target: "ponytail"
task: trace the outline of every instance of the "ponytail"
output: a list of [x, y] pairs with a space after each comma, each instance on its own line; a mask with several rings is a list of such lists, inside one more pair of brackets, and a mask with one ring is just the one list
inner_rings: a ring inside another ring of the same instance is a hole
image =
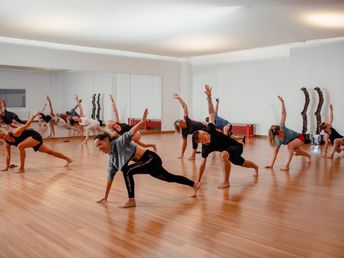
[[275, 135], [276, 137], [279, 133], [280, 129], [280, 127], [276, 125], [272, 125], [270, 129], [269, 128], [268, 138], [269, 136], [269, 141], [270, 145], [275, 146], [276, 142]]

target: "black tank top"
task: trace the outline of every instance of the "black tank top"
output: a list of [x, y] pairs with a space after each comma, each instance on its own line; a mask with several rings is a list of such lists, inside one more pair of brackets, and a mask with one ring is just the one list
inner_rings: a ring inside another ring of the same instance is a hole
[[334, 144], [334, 140], [338, 138], [343, 138], [343, 136], [338, 133], [335, 129], [331, 127], [331, 129], [330, 127], [331, 133], [329, 134], [325, 131], [329, 136], [330, 141], [332, 145]]
[[10, 136], [15, 140], [14, 142], [6, 141], [8, 144], [16, 146], [29, 137], [31, 137], [38, 140], [40, 139], [37, 139], [37, 135], [41, 136], [37, 132], [31, 129], [26, 129], [28, 130], [24, 130], [21, 135], [17, 137], [15, 136], [10, 132], [9, 133]]

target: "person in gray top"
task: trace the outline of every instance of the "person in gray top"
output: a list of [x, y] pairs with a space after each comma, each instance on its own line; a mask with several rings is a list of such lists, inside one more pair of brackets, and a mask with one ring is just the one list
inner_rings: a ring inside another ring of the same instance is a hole
[[[95, 144], [98, 149], [103, 152], [109, 154], [110, 158], [109, 157], [108, 180], [104, 198], [103, 198], [97, 202], [107, 204], [108, 196], [112, 185], [113, 179], [117, 171], [122, 170], [128, 194], [128, 201], [122, 205], [118, 206], [121, 208], [127, 208], [136, 206], [133, 175], [138, 174], [149, 174], [154, 177], [164, 181], [177, 183], [187, 185], [194, 188], [194, 193], [196, 193], [200, 185], [182, 176], [178, 176], [170, 173], [163, 168], [161, 158], [155, 153], [132, 142], [132, 137], [145, 122], [149, 111], [146, 108], [142, 120], [119, 138], [112, 140], [109, 134], [105, 133], [100, 134], [95, 137]], [[129, 161], [133, 161], [135, 162], [129, 165]]]

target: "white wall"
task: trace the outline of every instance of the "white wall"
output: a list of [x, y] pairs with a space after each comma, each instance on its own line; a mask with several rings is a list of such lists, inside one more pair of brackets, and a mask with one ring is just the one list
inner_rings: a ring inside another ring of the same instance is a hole
[[[128, 57], [100, 54], [86, 53], [40, 47], [28, 46], [5, 43], [0, 43], [0, 65], [8, 65], [65, 69], [76, 71], [95, 71], [107, 73], [112, 73], [135, 74], [160, 76], [162, 81], [162, 97], [161, 101], [162, 105], [162, 130], [173, 130], [173, 123], [179, 116], [179, 110], [178, 105], [172, 97], [173, 92], [180, 92], [180, 72], [181, 62]], [[54, 78], [54, 83], [59, 84], [59, 78]], [[70, 92], [76, 92], [70, 88]], [[90, 85], [85, 82], [85, 86]]]
[[327, 118], [328, 99], [334, 104], [336, 117], [334, 125], [340, 132], [344, 133], [344, 119], [341, 113], [344, 109], [344, 104], [341, 98], [344, 94], [344, 40], [333, 42], [309, 43], [291, 45], [287, 53], [279, 56], [250, 60], [238, 61], [234, 61], [224, 58], [220, 64], [214, 64], [209, 56], [209, 65], [203, 59], [203, 64], [194, 64], [192, 68], [193, 92], [192, 108], [194, 112], [194, 118], [201, 120], [207, 115], [207, 106], [205, 96], [203, 92], [203, 84], [208, 83], [213, 86], [214, 96], [220, 96], [220, 104], [219, 115], [235, 123], [245, 122], [256, 124], [256, 133], [260, 135], [266, 135], [271, 124], [278, 123], [280, 115], [280, 106], [276, 96], [278, 94], [284, 97], [287, 109], [287, 126], [301, 132], [302, 128], [302, 119], [301, 112], [304, 106], [304, 95], [300, 88], [305, 87], [310, 89], [311, 103], [309, 107], [309, 132], [315, 133], [315, 119], [314, 112], [318, 102], [318, 98], [313, 89], [316, 85], [323, 89], [326, 100], [322, 110], [323, 119]]
[[46, 99], [46, 95], [51, 94], [52, 84], [52, 79], [50, 73], [40, 72], [18, 71], [4, 70], [0, 70], [0, 88], [5, 89], [26, 89], [26, 108], [18, 107], [8, 107], [8, 110], [17, 113], [19, 117], [23, 119], [27, 119], [31, 115], [35, 113], [38, 109], [42, 109], [44, 105]]

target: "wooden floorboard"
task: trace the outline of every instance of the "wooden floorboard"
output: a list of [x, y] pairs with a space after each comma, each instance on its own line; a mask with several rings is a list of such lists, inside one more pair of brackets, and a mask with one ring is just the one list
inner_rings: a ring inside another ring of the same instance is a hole
[[[308, 165], [302, 157], [294, 157], [289, 173], [279, 171], [287, 159], [286, 149], [282, 147], [277, 159], [275, 171], [265, 170], [263, 166], [270, 163], [272, 151], [266, 139], [253, 139], [245, 145], [244, 156], [260, 165], [259, 179], [254, 179], [250, 170], [232, 165], [231, 188], [219, 191], [216, 187], [222, 181], [222, 171], [218, 154], [210, 155], [200, 191], [197, 199], [189, 198], [193, 189], [184, 186], [160, 181], [147, 175], [135, 175], [137, 207], [130, 209], [120, 209], [116, 207], [128, 197], [120, 171], [116, 176], [107, 207], [96, 203], [104, 194], [107, 172], [107, 156], [98, 152], [91, 141], [85, 146], [75, 139], [67, 143], [57, 140], [46, 144], [71, 156], [75, 160], [70, 169], [64, 168], [61, 160], [28, 150], [26, 174], [15, 174], [11, 172], [0, 172], [0, 257], [344, 257], [344, 157], [332, 161], [321, 159], [319, 149], [308, 147], [312, 154], [312, 164]], [[172, 134], [143, 136], [142, 141], [156, 143], [165, 168], [171, 172], [195, 179], [200, 158], [198, 153], [196, 161], [178, 160], [181, 138]], [[18, 151], [13, 147], [12, 163], [18, 163]], [[3, 167], [4, 148], [0, 144], [0, 160]]]

